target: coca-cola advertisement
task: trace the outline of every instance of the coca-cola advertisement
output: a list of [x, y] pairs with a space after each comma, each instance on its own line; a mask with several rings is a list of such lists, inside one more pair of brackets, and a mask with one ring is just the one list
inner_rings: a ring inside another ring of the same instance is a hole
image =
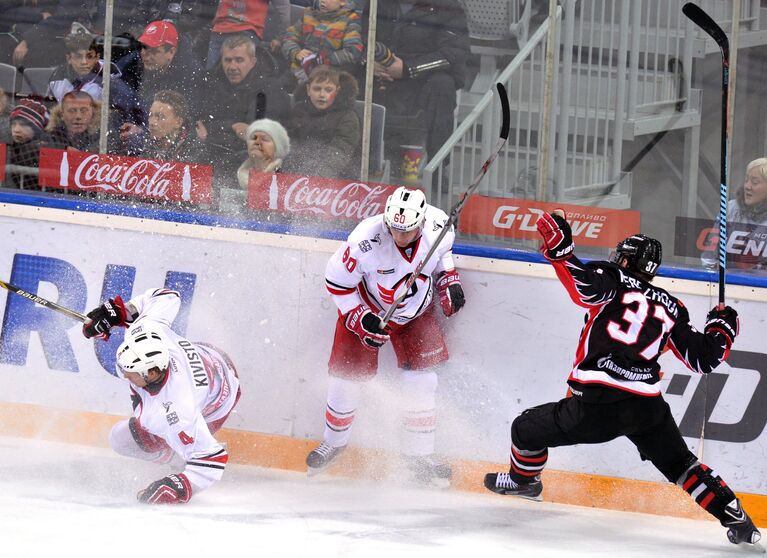
[[40, 148], [40, 186], [77, 191], [87, 191], [140, 198], [155, 201], [187, 202], [193, 204], [211, 204], [213, 167], [208, 165], [102, 154], [46, 148]]
[[315, 220], [325, 221], [338, 219], [357, 221], [382, 213], [388, 197], [398, 186], [378, 183], [365, 183], [347, 180], [288, 174], [273, 174], [251, 171], [249, 176], [248, 193], [248, 207], [255, 210], [276, 212], [280, 214], [293, 216], [302, 215]]
[[0, 183], [4, 182], [5, 178], [6, 168], [6, 144], [0, 142]]
[[634, 211], [542, 202], [509, 198], [497, 198], [475, 195], [470, 197], [461, 214], [458, 229], [464, 233], [469, 233], [500, 237], [538, 240], [539, 237], [535, 223], [541, 214], [560, 208], [564, 210], [572, 229], [574, 239], [580, 245], [600, 247], [613, 247], [621, 240], [640, 231], [640, 212]]

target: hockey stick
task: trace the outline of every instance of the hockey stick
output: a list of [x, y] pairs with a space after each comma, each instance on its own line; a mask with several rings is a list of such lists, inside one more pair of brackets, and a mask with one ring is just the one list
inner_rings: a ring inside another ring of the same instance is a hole
[[720, 172], [720, 191], [718, 224], [719, 228], [718, 254], [719, 258], [719, 305], [724, 307], [725, 295], [727, 220], [728, 186], [727, 182], [728, 172], [728, 155], [729, 133], [727, 124], [728, 120], [729, 82], [729, 66], [730, 62], [729, 41], [726, 35], [719, 25], [715, 23], [711, 17], [697, 5], [688, 2], [683, 6], [682, 10], [685, 15], [712, 37], [720, 48], [722, 56], [722, 96]]
[[34, 302], [43, 306], [59, 312], [69, 317], [84, 323], [89, 319], [86, 316], [70, 309], [26, 291], [10, 284], [0, 281], [0, 287], [7, 289], [9, 291], [33, 301]]
[[500, 82], [496, 86], [500, 99], [502, 114], [502, 120], [499, 138], [491, 155], [484, 163], [471, 184], [466, 190], [460, 199], [451, 208], [448, 219], [437, 238], [427, 253], [417, 266], [406, 282], [401, 293], [393, 302], [383, 317], [381, 327], [385, 327], [394, 312], [405, 297], [429, 260], [451, 227], [456, 223], [463, 208], [468, 198], [476, 189], [490, 166], [497, 157], [508, 139], [510, 128], [510, 108], [506, 89]]
[[[722, 57], [722, 96], [720, 170], [720, 193], [718, 222], [719, 232], [718, 252], [719, 258], [719, 306], [724, 308], [725, 292], [726, 264], [727, 219], [728, 187], [727, 183], [728, 171], [728, 154], [729, 132], [727, 124], [728, 120], [729, 80], [729, 41], [726, 35], [719, 25], [704, 11], [699, 6], [688, 2], [682, 8], [683, 13], [710, 36], [711, 36], [720, 48]], [[698, 458], [702, 459], [705, 437], [705, 428], [707, 420], [707, 389], [708, 379], [706, 375], [702, 380], [704, 383], [703, 416], [698, 454]]]

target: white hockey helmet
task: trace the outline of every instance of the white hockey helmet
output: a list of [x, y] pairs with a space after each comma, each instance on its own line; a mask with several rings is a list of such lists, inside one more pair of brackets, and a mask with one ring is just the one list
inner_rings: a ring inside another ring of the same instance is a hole
[[425, 218], [426, 204], [425, 194], [420, 190], [415, 189], [411, 190], [401, 186], [392, 193], [387, 200], [384, 215], [385, 224], [391, 229], [401, 232], [408, 232], [420, 227], [423, 223]]
[[122, 372], [129, 372], [138, 373], [147, 381], [149, 371], [156, 367], [163, 371], [169, 366], [169, 352], [167, 343], [162, 334], [157, 328], [148, 323], [141, 323], [130, 328], [126, 333], [124, 342], [117, 349], [117, 363]]

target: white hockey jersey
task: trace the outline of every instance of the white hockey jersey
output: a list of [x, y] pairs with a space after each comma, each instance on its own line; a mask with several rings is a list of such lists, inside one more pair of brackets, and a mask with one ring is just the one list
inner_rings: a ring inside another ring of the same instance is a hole
[[[402, 249], [397, 246], [384, 222], [383, 214], [365, 219], [357, 226], [330, 259], [326, 268], [326, 286], [341, 313], [346, 314], [362, 302], [372, 305], [373, 309], [385, 313], [401, 293], [410, 276], [432, 246], [449, 219], [447, 214], [434, 206], [427, 205], [422, 233], [414, 248]], [[421, 315], [430, 305], [432, 298], [432, 274], [454, 268], [452, 249], [455, 236], [452, 226], [392, 316], [391, 322], [404, 324]]]
[[228, 458], [226, 450], [211, 434], [207, 424], [224, 417], [233, 409], [239, 389], [239, 381], [234, 370], [227, 362], [227, 358], [211, 347], [191, 342], [173, 331], [170, 327], [180, 308], [180, 295], [175, 291], [164, 289], [152, 289], [128, 301], [127, 306], [137, 316], [128, 328], [149, 322], [161, 332], [168, 341], [170, 358], [168, 373], [159, 390], [133, 387], [131, 391], [141, 399], [134, 409], [134, 416], [143, 429], [164, 439], [169, 446], [186, 461], [185, 473], [194, 488], [199, 491], [208, 487], [222, 477]]

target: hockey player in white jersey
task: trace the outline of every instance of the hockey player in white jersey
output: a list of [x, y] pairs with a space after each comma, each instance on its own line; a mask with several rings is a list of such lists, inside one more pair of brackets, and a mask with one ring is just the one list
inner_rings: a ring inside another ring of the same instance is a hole
[[461, 309], [465, 301], [460, 279], [452, 258], [453, 230], [447, 233], [384, 328], [381, 318], [400, 294], [405, 284], [447, 223], [448, 217], [442, 210], [427, 204], [423, 192], [399, 187], [387, 200], [384, 214], [364, 219], [354, 230], [329, 260], [326, 270], [326, 286], [339, 311], [330, 359], [325, 429], [322, 443], [307, 456], [308, 474], [314, 474], [328, 467], [343, 451], [347, 445], [361, 394], [361, 384], [377, 374], [379, 348], [390, 339], [402, 372], [404, 410], [402, 453], [416, 480], [426, 483], [443, 484], [451, 478], [450, 466], [433, 460], [436, 421], [435, 400], [438, 378], [435, 367], [448, 360], [448, 352], [441, 329], [434, 313], [433, 286], [437, 292], [442, 310], [448, 317]]
[[83, 325], [85, 337], [107, 339], [111, 328], [117, 326], [129, 328], [117, 352], [117, 375], [129, 382], [134, 416], [116, 424], [110, 434], [110, 445], [118, 454], [165, 464], [183, 460], [185, 464], [183, 471], [165, 476], [138, 493], [138, 501], [146, 503], [187, 503], [194, 493], [205, 489], [221, 479], [228, 460], [227, 450], [212, 435], [222, 427], [240, 397], [240, 386], [236, 370], [226, 354], [210, 345], [191, 342], [171, 330], [171, 324], [180, 310], [180, 296], [178, 292], [166, 289], [152, 289], [124, 303], [118, 295], [87, 314], [90, 320]]

